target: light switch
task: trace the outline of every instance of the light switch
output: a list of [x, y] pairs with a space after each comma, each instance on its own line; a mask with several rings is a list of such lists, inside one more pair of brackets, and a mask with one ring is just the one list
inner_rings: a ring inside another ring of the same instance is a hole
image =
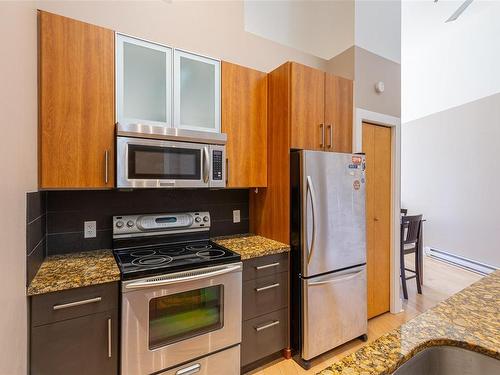
[[240, 216], [240, 210], [233, 210], [233, 223], [239, 223], [241, 221]]

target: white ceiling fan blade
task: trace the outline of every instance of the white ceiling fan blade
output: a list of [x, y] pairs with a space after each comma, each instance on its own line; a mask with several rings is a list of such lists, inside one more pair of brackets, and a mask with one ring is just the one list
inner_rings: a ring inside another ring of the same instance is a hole
[[473, 1], [474, 0], [465, 0], [460, 6], [445, 22], [447, 23], [448, 22], [455, 21], [467, 8]]

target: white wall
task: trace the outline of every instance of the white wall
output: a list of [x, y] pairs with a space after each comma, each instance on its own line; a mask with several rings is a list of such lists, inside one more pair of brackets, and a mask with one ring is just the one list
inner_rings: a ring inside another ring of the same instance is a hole
[[436, 5], [431, 1], [404, 1], [402, 8], [402, 78], [402, 117], [403, 123], [491, 95], [500, 91], [500, 51], [498, 47], [500, 31], [500, 1], [474, 1], [458, 20], [447, 23], [443, 22], [449, 17], [462, 1], [439, 1]]
[[269, 0], [265, 1], [245, 0], [245, 30], [252, 33], [325, 59], [329, 59], [339, 54], [354, 44], [354, 0], [334, 1], [285, 1]]
[[397, 63], [401, 62], [401, 0], [387, 0], [383, 1], [377, 0], [361, 0], [355, 2], [355, 45]]
[[403, 6], [402, 32], [402, 205], [414, 213], [422, 213], [428, 221], [425, 225], [425, 245], [496, 266], [500, 266], [500, 250], [497, 237], [500, 227], [496, 213], [500, 204], [498, 189], [500, 178], [496, 170], [497, 153], [500, 146], [500, 94], [500, 50], [498, 46], [500, 42], [500, 2], [474, 1], [458, 20], [448, 23], [444, 22], [460, 5], [462, 1], [426, 2], [404, 1]]
[[425, 227], [425, 245], [486, 263], [500, 268], [500, 247], [498, 237], [500, 230], [500, 222], [498, 215], [500, 204], [500, 177], [498, 165], [498, 151], [500, 147], [500, 94], [445, 111], [405, 124], [402, 131], [402, 206], [408, 208], [410, 212], [423, 214], [427, 220]]
[[27, 363], [27, 306], [25, 294], [26, 266], [26, 192], [37, 188], [37, 166], [36, 162], [37, 142], [36, 138], [37, 118], [37, 110], [36, 13], [32, 2], [8, 3], [0, 2], [0, 37], [2, 48], [0, 63], [0, 111], [2, 118], [2, 133], [0, 139], [0, 158], [3, 162], [0, 167], [0, 252], [1, 256], [0, 283], [2, 287], [0, 315], [0, 375], [17, 375], [26, 373]]
[[38, 8], [101, 26], [161, 43], [229, 61], [267, 72], [275, 68], [289, 59], [324, 70], [326, 61], [294, 48], [264, 38], [245, 31], [244, 16], [244, 3], [240, 1], [164, 1], [160, 0], [138, 1], [37, 1]]
[[25, 295], [26, 263], [26, 192], [37, 190], [37, 8], [46, 10], [152, 40], [210, 55], [268, 72], [288, 59], [324, 69], [324, 60], [251, 34], [244, 31], [243, 2], [223, 2], [105, 1], [97, 2], [75, 1], [26, 1], [10, 2], [0, 1], [0, 37], [2, 49], [0, 61], [0, 111], [2, 118], [2, 132], [0, 140], [0, 159], [5, 162], [0, 164], [0, 239], [0, 253], [2, 258], [0, 269], [0, 284], [2, 288], [0, 315], [0, 375], [12, 375], [27, 374], [27, 301]]

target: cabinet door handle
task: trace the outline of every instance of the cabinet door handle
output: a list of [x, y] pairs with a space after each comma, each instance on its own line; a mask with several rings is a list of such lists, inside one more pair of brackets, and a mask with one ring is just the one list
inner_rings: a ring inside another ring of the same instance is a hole
[[281, 285], [278, 283], [274, 283], [276, 284], [273, 284], [258, 288], [255, 289], [255, 291], [259, 292], [275, 288], [279, 287]]
[[329, 132], [329, 143], [328, 148], [333, 148], [333, 125], [328, 125], [327, 128]]
[[194, 374], [200, 371], [201, 370], [201, 366], [199, 363], [179, 370], [174, 374], [179, 375], [189, 375]]
[[111, 358], [112, 356], [112, 322], [111, 318], [108, 318], [107, 324], [108, 322], [108, 358]]
[[229, 179], [229, 160], [230, 159], [226, 158], [226, 185], [228, 185]]
[[92, 298], [90, 299], [73, 302], [64, 304], [60, 304], [56, 305], [53, 306], [53, 310], [59, 310], [78, 306], [88, 304], [100, 302], [103, 299], [100, 297], [95, 297], [97, 298]]
[[325, 133], [324, 124], [322, 123], [320, 124], [321, 140], [320, 147], [324, 147], [325, 141]]
[[255, 270], [259, 270], [275, 267], [277, 267], [281, 264], [278, 262], [274, 262], [276, 263], [267, 264], [267, 265], [258, 266], [254, 267], [257, 269]]
[[105, 184], [108, 184], [109, 180], [109, 150], [105, 150]]
[[279, 322], [281, 321], [277, 320], [260, 326], [256, 326], [255, 329], [257, 332], [270, 328], [279, 324], [281, 323]]

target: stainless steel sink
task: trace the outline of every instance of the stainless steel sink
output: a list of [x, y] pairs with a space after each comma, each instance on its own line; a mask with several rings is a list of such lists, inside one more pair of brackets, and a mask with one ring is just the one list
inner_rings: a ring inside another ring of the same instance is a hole
[[426, 349], [419, 353], [404, 364], [392, 374], [395, 375], [491, 375], [500, 374], [500, 361], [485, 355], [460, 348], [447, 346], [439, 346]]

